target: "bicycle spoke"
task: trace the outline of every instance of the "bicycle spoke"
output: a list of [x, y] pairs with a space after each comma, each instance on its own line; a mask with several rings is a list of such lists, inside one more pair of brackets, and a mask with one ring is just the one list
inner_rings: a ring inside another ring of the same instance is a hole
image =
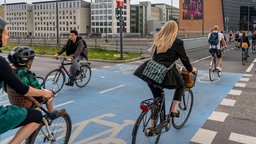
[[172, 118], [172, 123], [174, 128], [179, 129], [183, 127], [187, 121], [190, 115], [193, 105], [193, 94], [191, 90], [190, 89], [186, 89], [188, 90], [185, 90], [184, 95], [183, 95], [180, 103], [178, 109], [180, 112], [180, 117], [174, 118]]
[[91, 70], [89, 66], [87, 65], [81, 65], [80, 67], [80, 71], [78, 75], [76, 76], [76, 80], [75, 82], [78, 87], [83, 87], [87, 85], [90, 80], [91, 76]]
[[[32, 136], [31, 143], [38, 143], [42, 144], [47, 143], [55, 143], [66, 144], [68, 141], [70, 137], [71, 131], [72, 125], [71, 127], [71, 122], [70, 118], [68, 114], [66, 114], [52, 121], [49, 125], [50, 134], [49, 132], [48, 134], [47, 127], [44, 125], [45, 124], [41, 125], [40, 130], [39, 130], [35, 133]], [[50, 136], [52, 135], [53, 137]]]
[[52, 90], [56, 93], [60, 91], [62, 88], [64, 84], [65, 80], [65, 74], [61, 71], [57, 69], [55, 70], [54, 70], [50, 72], [47, 74], [43, 84], [43, 87], [46, 89]]

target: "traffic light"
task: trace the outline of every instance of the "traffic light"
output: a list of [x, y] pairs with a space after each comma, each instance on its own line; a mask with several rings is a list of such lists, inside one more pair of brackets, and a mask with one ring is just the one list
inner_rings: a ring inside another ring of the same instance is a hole
[[118, 21], [120, 17], [120, 9], [117, 7], [115, 10], [115, 16]]

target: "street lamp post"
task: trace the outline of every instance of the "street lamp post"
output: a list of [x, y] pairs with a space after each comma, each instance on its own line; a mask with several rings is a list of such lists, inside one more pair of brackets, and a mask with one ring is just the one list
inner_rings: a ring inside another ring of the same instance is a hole
[[58, 16], [58, 0], [56, 0], [56, 26], [57, 40], [57, 45], [59, 45], [59, 24], [58, 19], [59, 21]]
[[249, 24], [250, 20], [249, 22], [250, 17], [249, 19], [250, 15], [250, 9], [251, 1], [249, 1], [248, 10], [248, 17], [247, 28], [248, 32], [246, 33], [249, 33]]
[[105, 21], [106, 23], [106, 39], [108, 36], [108, 15], [107, 4], [105, 3], [100, 3], [104, 5], [105, 5], [106, 14], [105, 18], [106, 17]]
[[4, 19], [7, 20], [7, 13], [6, 0], [4, 0]]

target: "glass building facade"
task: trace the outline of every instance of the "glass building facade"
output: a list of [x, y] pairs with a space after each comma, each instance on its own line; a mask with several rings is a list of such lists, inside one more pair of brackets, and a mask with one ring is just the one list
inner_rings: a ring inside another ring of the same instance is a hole
[[223, 6], [223, 18], [225, 31], [249, 31], [255, 31], [256, 27], [256, 0], [222, 0]]

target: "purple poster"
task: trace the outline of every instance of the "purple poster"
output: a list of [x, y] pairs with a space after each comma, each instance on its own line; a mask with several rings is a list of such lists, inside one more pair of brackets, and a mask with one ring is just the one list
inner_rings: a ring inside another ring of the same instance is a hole
[[203, 18], [203, 0], [184, 0], [183, 5], [183, 20], [199, 20]]

